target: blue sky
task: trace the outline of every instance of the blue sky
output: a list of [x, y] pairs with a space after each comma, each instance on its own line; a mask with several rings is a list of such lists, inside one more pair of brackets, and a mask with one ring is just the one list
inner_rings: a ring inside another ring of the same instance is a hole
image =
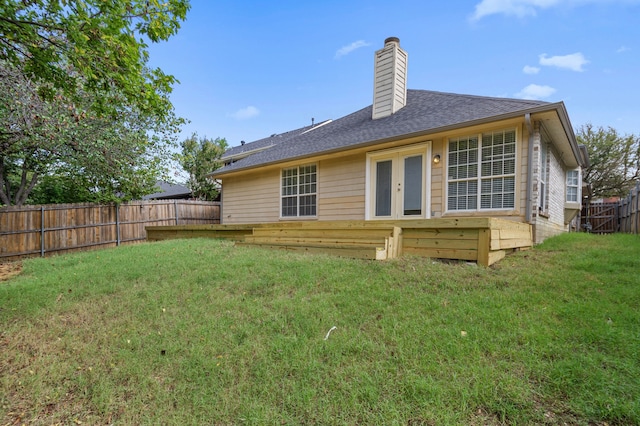
[[290, 130], [327, 119], [336, 119], [367, 106], [372, 102], [374, 52], [382, 47], [386, 37], [395, 36], [409, 56], [408, 88], [487, 96], [523, 98], [565, 103], [574, 128], [587, 123], [613, 127], [623, 134], [640, 134], [640, 0], [479, 0], [429, 1], [422, 0], [294, 1], [191, 0], [192, 7], [179, 33], [167, 42], [150, 47], [150, 64], [180, 79], [171, 95], [177, 114], [192, 121], [183, 129], [184, 138], [196, 131], [201, 136], [226, 138], [231, 146]]

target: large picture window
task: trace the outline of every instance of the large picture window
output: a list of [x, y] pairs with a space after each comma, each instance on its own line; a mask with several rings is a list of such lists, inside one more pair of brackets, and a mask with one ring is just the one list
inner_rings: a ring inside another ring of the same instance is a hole
[[282, 170], [281, 187], [281, 217], [295, 217], [316, 216], [317, 212], [317, 165], [311, 164]]
[[448, 145], [447, 204], [448, 210], [478, 210], [513, 209], [515, 205], [516, 130], [509, 130], [480, 134], [482, 135], [450, 139]]

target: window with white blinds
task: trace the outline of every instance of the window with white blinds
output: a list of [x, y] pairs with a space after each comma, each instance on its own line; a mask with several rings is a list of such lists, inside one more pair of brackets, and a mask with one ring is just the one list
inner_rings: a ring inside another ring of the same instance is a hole
[[447, 186], [447, 210], [484, 210], [513, 209], [515, 205], [516, 134], [515, 129], [495, 132], [485, 133], [480, 135], [451, 139], [448, 143]]
[[317, 216], [317, 166], [312, 164], [282, 170], [281, 179], [281, 217], [292, 217]]

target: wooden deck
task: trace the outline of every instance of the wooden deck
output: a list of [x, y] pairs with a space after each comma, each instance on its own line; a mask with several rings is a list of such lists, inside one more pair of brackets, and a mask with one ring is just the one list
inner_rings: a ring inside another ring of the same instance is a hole
[[192, 225], [147, 227], [147, 240], [152, 241], [180, 238], [195, 238], [199, 237], [232, 239], [238, 244], [312, 252], [323, 252], [348, 257], [381, 260], [396, 258], [405, 253], [434, 258], [465, 260], [488, 266], [500, 260], [509, 252], [520, 249], [526, 249], [532, 246], [532, 233], [530, 225], [496, 218], [440, 218], [435, 219], [400, 221], [347, 221], [295, 222], [237, 225]]

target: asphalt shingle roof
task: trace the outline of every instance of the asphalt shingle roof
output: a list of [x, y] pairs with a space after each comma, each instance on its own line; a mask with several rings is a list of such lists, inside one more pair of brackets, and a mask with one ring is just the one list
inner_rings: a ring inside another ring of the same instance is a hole
[[191, 196], [191, 190], [183, 185], [177, 184], [173, 184], [162, 181], [157, 182], [157, 186], [160, 190], [158, 192], [141, 197], [143, 200], [156, 199], [166, 199], [183, 198], [187, 198]]
[[[394, 114], [384, 118], [372, 120], [372, 105], [338, 119], [305, 133], [296, 131], [288, 132], [292, 134], [270, 148], [256, 153], [224, 167], [213, 173], [216, 175], [278, 162], [346, 149], [401, 137], [407, 135], [423, 133], [449, 127], [459, 126], [476, 121], [518, 112], [522, 112], [552, 104], [541, 101], [487, 97], [420, 90], [407, 90], [407, 104]], [[254, 143], [264, 145], [266, 140], [274, 138], [266, 138], [243, 146], [244, 150], [253, 150]]]
[[[224, 154], [222, 158], [229, 157], [233, 157], [244, 153], [262, 149], [287, 141], [311, 129], [316, 126], [310, 125], [301, 128], [277, 134], [267, 137], [228, 149]], [[319, 123], [315, 125], [318, 126], [323, 123]]]

